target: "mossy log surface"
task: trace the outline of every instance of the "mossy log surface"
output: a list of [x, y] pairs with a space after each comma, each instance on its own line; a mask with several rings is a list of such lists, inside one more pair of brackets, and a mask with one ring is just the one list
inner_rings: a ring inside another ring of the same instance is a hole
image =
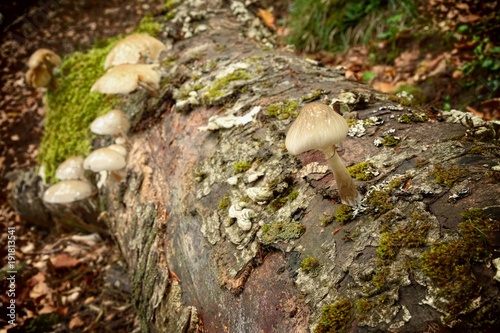
[[[109, 227], [128, 264], [133, 286], [133, 299], [145, 332], [193, 332], [202, 328], [207, 332], [376, 332], [434, 332], [488, 330], [498, 327], [499, 283], [492, 279], [497, 271], [491, 262], [499, 245], [499, 172], [493, 168], [500, 163], [497, 125], [463, 120], [464, 124], [443, 121], [429, 111], [430, 121], [409, 123], [396, 121], [400, 116], [411, 112], [362, 84], [344, 79], [343, 71], [319, 66], [289, 52], [273, 50], [263, 44], [274, 38], [242, 4], [213, 1], [185, 1], [177, 9], [159, 39], [171, 40], [172, 46], [162, 67], [165, 76], [160, 94], [153, 98], [141, 90], [125, 98], [121, 106], [134, 121], [125, 177], [119, 181], [111, 176], [100, 192], [100, 201]], [[292, 157], [283, 145], [286, 132], [301, 106], [313, 99], [328, 102], [339, 98], [352, 111], [351, 128], [356, 128], [337, 150], [348, 166], [369, 161], [371, 175], [355, 181], [364, 198], [361, 205], [342, 216], [335, 182], [321, 153], [313, 151]], [[243, 125], [213, 130], [202, 130], [215, 115], [223, 125], [227, 115], [242, 116], [255, 111], [254, 120]], [[442, 244], [451, 249], [448, 262], [432, 261]], [[319, 264], [312, 269], [300, 269], [303, 258], [315, 258]], [[484, 250], [472, 257], [470, 246]], [[476, 207], [475, 214], [463, 214]], [[390, 136], [390, 146], [382, 144]], [[342, 224], [329, 217], [336, 215]], [[240, 228], [251, 223], [248, 231]]]

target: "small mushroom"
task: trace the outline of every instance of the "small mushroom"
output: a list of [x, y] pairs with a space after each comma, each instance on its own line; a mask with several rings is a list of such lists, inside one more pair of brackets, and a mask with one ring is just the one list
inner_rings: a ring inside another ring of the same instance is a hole
[[92, 194], [93, 188], [91, 184], [86, 181], [78, 180], [64, 180], [60, 182], [51, 186], [44, 192], [43, 199], [45, 202], [52, 203], [69, 203], [87, 198]]
[[162, 42], [155, 38], [145, 34], [133, 34], [128, 36], [115, 45], [111, 51], [107, 55], [104, 65], [104, 70], [114, 66], [122, 64], [155, 63], [158, 63], [161, 52], [166, 51], [167, 47]]
[[133, 64], [122, 64], [109, 69], [104, 75], [97, 80], [91, 88], [92, 92], [96, 91], [106, 94], [127, 94], [135, 90], [140, 87], [142, 87], [154, 95], [156, 94], [159, 89], [159, 85], [161, 77], [159, 73], [154, 70], [159, 65]]
[[39, 49], [30, 56], [28, 61], [28, 65], [29, 69], [25, 76], [28, 83], [33, 87], [39, 88], [42, 87], [47, 87], [51, 89], [56, 87], [56, 83], [52, 73], [53, 69], [61, 64], [61, 60], [59, 56], [51, 50], [45, 49]]
[[83, 165], [84, 169], [94, 171], [92, 172], [108, 171], [112, 171], [119, 170], [125, 167], [126, 163], [124, 156], [116, 151], [109, 148], [101, 148], [94, 151], [89, 155], [85, 159]]
[[126, 158], [127, 154], [127, 149], [121, 144], [112, 144], [107, 147], [108, 148], [117, 152], [125, 158]]
[[56, 170], [55, 177], [61, 180], [84, 180], [84, 174], [83, 163], [84, 159], [81, 157], [70, 157], [60, 164]]
[[124, 112], [121, 110], [112, 110], [107, 113], [103, 115], [98, 117], [91, 123], [90, 128], [91, 132], [100, 135], [117, 135], [122, 134], [123, 136], [127, 132], [130, 127], [130, 123]]
[[303, 152], [314, 149], [322, 151], [335, 178], [338, 186], [339, 194], [342, 202], [349, 205], [354, 205], [359, 201], [361, 197], [353, 181], [342, 160], [336, 151], [334, 147], [346, 138], [349, 128], [346, 120], [332, 109], [326, 105], [318, 102], [313, 102], [304, 106], [301, 110], [298, 116], [290, 128], [287, 134], [285, 143], [288, 151], [293, 155], [297, 155]]

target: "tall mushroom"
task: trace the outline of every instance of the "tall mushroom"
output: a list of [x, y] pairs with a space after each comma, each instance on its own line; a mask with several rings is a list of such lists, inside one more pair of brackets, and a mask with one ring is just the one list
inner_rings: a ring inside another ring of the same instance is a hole
[[336, 151], [336, 145], [343, 141], [346, 137], [349, 129], [346, 120], [332, 109], [323, 103], [313, 102], [304, 106], [301, 110], [298, 116], [290, 128], [287, 134], [285, 143], [288, 151], [293, 155], [297, 155], [303, 152], [314, 149], [322, 151], [335, 178], [338, 186], [339, 194], [342, 202], [349, 205], [355, 205], [361, 197], [353, 181], [342, 160]]

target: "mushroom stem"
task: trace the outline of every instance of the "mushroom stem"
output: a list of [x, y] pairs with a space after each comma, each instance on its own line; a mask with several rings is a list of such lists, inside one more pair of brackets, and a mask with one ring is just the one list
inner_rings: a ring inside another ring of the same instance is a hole
[[357, 204], [361, 198], [361, 196], [356, 187], [351, 177], [342, 160], [338, 154], [335, 150], [335, 146], [331, 146], [321, 150], [324, 154], [328, 164], [332, 172], [337, 183], [340, 198], [342, 203], [353, 206]]

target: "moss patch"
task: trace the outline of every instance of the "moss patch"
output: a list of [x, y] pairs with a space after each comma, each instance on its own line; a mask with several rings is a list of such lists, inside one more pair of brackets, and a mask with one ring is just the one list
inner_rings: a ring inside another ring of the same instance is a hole
[[317, 269], [320, 265], [320, 261], [318, 259], [311, 256], [307, 256], [301, 261], [300, 266], [302, 271], [308, 273], [312, 272]]
[[252, 79], [251, 75], [245, 71], [241, 69], [239, 69], [230, 74], [216, 80], [212, 86], [203, 96], [204, 101], [209, 104], [210, 104], [216, 99], [224, 95], [223, 88], [229, 84], [234, 81]]
[[375, 215], [378, 216], [387, 212], [394, 208], [392, 197], [393, 192], [400, 187], [403, 183], [405, 176], [400, 178], [396, 178], [390, 181], [387, 187], [378, 190], [374, 190], [368, 194], [366, 198], [368, 203], [374, 210]]
[[64, 58], [61, 68], [60, 86], [56, 90], [47, 92], [47, 110], [45, 118], [45, 127], [38, 158], [39, 165], [44, 166], [46, 176], [49, 181], [53, 179], [57, 166], [67, 158], [73, 156], [84, 156], [91, 152], [91, 135], [89, 129], [90, 124], [96, 117], [109, 111], [116, 102], [117, 98], [95, 92], [90, 92], [90, 88], [98, 78], [104, 74], [103, 64], [107, 54], [118, 41], [117, 37], [98, 44], [87, 53], [76, 52]]
[[156, 22], [154, 18], [151, 14], [146, 14], [142, 19], [139, 24], [139, 26], [136, 30], [137, 33], [143, 33], [148, 34], [152, 36], [157, 36], [161, 29], [162, 25], [158, 22]]
[[238, 162], [233, 165], [233, 170], [234, 168], [235, 173], [240, 173], [245, 172], [250, 169], [251, 166], [251, 162], [245, 161], [241, 161], [243, 162]]
[[278, 119], [282, 120], [297, 116], [299, 112], [298, 104], [296, 101], [288, 100], [284, 100], [277, 103], [272, 104], [267, 108], [266, 112], [269, 116], [278, 118]]
[[357, 180], [364, 181], [370, 180], [374, 178], [375, 176], [374, 174], [376, 171], [372, 163], [364, 161], [347, 168], [349, 174]]
[[422, 271], [430, 278], [432, 282], [438, 289], [436, 297], [447, 299], [446, 309], [449, 314], [446, 318], [447, 323], [453, 321], [460, 312], [467, 308], [471, 301], [480, 294], [480, 288], [473, 275], [472, 268], [472, 264], [485, 259], [489, 256], [490, 250], [488, 244], [488, 238], [493, 231], [498, 231], [499, 227], [493, 221], [486, 217], [481, 209], [473, 208], [466, 211], [462, 214], [463, 221], [458, 225], [458, 229], [462, 237], [454, 241], [437, 243], [431, 246], [430, 250], [421, 256], [420, 265]]
[[411, 112], [409, 113], [400, 115], [396, 120], [400, 123], [406, 123], [406, 124], [410, 123], [427, 122], [429, 118], [426, 113], [421, 113]]
[[446, 168], [439, 164], [436, 165], [431, 173], [435, 178], [435, 179], [438, 184], [445, 185], [450, 187], [454, 185], [459, 180], [466, 176], [466, 171], [459, 167], [452, 167]]
[[340, 205], [335, 214], [335, 218], [338, 223], [342, 225], [352, 220], [353, 218], [353, 212], [351, 207], [347, 205]]
[[262, 241], [264, 245], [268, 245], [277, 241], [285, 241], [298, 238], [305, 232], [305, 226], [297, 222], [287, 221], [274, 221], [262, 227], [263, 234], [262, 235]]
[[325, 333], [342, 332], [346, 332], [349, 324], [353, 316], [352, 306], [351, 302], [347, 299], [343, 299], [336, 302], [330, 305], [323, 306], [322, 313], [318, 325], [314, 328], [314, 333]]

